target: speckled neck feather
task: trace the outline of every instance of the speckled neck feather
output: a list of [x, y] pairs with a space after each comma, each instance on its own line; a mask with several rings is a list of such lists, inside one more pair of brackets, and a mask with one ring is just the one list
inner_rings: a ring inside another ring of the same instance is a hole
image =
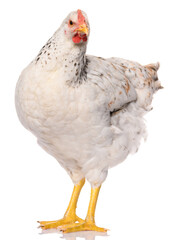
[[57, 68], [62, 69], [64, 76], [66, 76], [66, 84], [73, 87], [76, 87], [86, 81], [87, 77], [87, 73], [86, 68], [87, 70], [88, 61], [85, 55], [86, 51], [86, 43], [78, 44], [77, 45], [72, 42], [67, 40], [63, 32], [62, 28], [61, 28], [56, 31], [55, 33], [47, 42], [42, 48], [37, 56], [34, 61], [34, 65], [35, 64], [39, 67], [43, 68], [43, 70], [52, 70]]

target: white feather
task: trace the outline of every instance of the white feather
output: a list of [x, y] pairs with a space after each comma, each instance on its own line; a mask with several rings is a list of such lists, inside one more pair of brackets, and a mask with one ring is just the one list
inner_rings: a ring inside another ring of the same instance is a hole
[[148, 78], [151, 79], [150, 70], [137, 63], [117, 58], [105, 59], [92, 56], [86, 56], [86, 43], [79, 44], [74, 44], [64, 33], [67, 26], [67, 22], [71, 15], [75, 18], [75, 11], [64, 20], [61, 26], [40, 52], [36, 58], [22, 73], [19, 79], [16, 89], [16, 107], [19, 118], [23, 125], [37, 137], [39, 145], [46, 151], [57, 159], [57, 160], [68, 173], [75, 184], [85, 176], [93, 186], [98, 186], [105, 180], [109, 168], [114, 166], [125, 160], [129, 153], [137, 152], [141, 139], [146, 137], [145, 126], [143, 116], [147, 111], [151, 103], [153, 93], [160, 87], [159, 83], [152, 81], [148, 85]]

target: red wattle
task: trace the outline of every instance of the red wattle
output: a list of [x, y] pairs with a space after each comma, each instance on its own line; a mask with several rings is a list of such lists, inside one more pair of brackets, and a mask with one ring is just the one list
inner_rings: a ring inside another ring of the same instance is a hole
[[87, 41], [87, 37], [85, 33], [82, 37], [82, 39], [85, 43]]
[[75, 34], [72, 39], [74, 43], [80, 43], [81, 39], [81, 37], [77, 34]]

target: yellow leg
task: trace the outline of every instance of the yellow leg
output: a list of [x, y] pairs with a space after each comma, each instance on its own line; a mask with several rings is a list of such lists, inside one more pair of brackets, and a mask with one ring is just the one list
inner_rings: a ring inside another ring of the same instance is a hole
[[95, 213], [96, 205], [100, 189], [100, 187], [96, 187], [98, 188], [92, 188], [91, 191], [91, 196], [88, 210], [86, 218], [84, 222], [79, 224], [77, 223], [70, 224], [63, 226], [58, 227], [65, 233], [75, 232], [80, 231], [91, 231], [106, 232], [107, 230], [108, 229], [97, 227], [95, 224]]
[[85, 179], [82, 179], [78, 184], [74, 186], [73, 192], [67, 209], [65, 213], [63, 218], [59, 220], [51, 221], [38, 221], [40, 224], [39, 228], [40, 226], [43, 230], [47, 229], [56, 228], [62, 225], [75, 223], [76, 222], [83, 223], [84, 221], [76, 215], [76, 211], [77, 203], [79, 196], [81, 190], [85, 182]]

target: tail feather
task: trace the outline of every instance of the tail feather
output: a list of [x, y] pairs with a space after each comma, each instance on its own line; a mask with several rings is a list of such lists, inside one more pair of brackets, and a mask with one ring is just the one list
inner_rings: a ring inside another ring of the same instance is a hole
[[155, 89], [158, 90], [163, 88], [161, 85], [160, 81], [159, 81], [157, 72], [160, 66], [160, 64], [158, 61], [157, 63], [145, 65], [144, 67], [146, 67], [148, 71], [150, 76], [155, 82]]
[[158, 81], [159, 80], [158, 77], [157, 72], [160, 66], [160, 63], [158, 62], [156, 63], [150, 64], [143, 66], [146, 67], [148, 71], [150, 76], [154, 81]]
[[156, 63], [145, 65], [145, 67], [151, 70], [158, 71], [159, 67], [160, 67], [160, 63], [158, 62]]

